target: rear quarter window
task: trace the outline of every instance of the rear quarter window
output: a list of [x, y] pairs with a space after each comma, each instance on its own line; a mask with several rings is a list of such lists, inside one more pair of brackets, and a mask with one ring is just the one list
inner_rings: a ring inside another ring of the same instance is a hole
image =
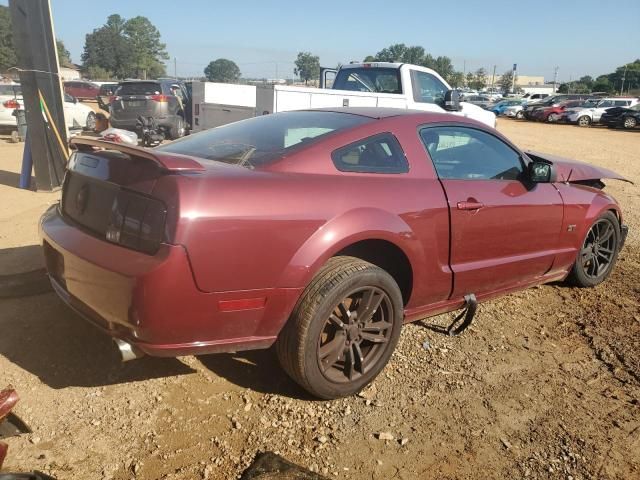
[[337, 169], [344, 172], [397, 174], [409, 172], [409, 166], [405, 155], [397, 139], [390, 133], [383, 133], [350, 144], [334, 151], [331, 156], [334, 164]]

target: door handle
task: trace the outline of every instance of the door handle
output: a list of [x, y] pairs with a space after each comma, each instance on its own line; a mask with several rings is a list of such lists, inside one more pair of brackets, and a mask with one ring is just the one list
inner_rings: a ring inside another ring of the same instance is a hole
[[458, 202], [456, 207], [460, 210], [477, 210], [485, 206], [482, 202], [472, 201], [466, 201], [464, 202]]

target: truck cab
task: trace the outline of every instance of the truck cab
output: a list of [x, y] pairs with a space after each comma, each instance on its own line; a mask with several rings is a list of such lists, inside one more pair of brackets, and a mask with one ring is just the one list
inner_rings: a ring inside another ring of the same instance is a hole
[[406, 108], [437, 112], [449, 112], [477, 120], [495, 128], [496, 120], [495, 114], [480, 107], [462, 101], [457, 111], [446, 105], [445, 98], [451, 89], [450, 85], [434, 70], [416, 65], [401, 63], [379, 62], [371, 63], [355, 63], [343, 66], [336, 70], [332, 69], [322, 69], [320, 87], [324, 88], [328, 87], [331, 77], [334, 77], [330, 89], [335, 90], [373, 94], [389, 94], [402, 96], [405, 101]]

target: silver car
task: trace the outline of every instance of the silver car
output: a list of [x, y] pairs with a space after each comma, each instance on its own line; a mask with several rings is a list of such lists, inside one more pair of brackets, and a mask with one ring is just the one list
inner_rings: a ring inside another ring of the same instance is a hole
[[110, 120], [112, 127], [135, 131], [138, 117], [153, 117], [157, 125], [164, 130], [168, 138], [175, 139], [184, 136], [188, 128], [187, 115], [189, 99], [185, 85], [172, 79], [162, 79], [160, 80], [134, 80], [121, 82], [109, 104]]

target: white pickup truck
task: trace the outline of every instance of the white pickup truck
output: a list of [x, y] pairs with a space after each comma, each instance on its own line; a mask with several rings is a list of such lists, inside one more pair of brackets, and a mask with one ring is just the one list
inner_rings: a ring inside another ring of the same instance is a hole
[[[459, 96], [438, 73], [430, 69], [416, 65], [397, 63], [376, 62], [345, 65], [336, 70], [324, 69], [321, 76], [320, 88], [277, 85], [261, 85], [256, 88], [255, 101], [255, 116], [285, 111], [315, 108], [352, 106], [391, 107], [457, 114], [474, 119], [492, 127], [496, 125], [496, 116], [491, 112], [471, 104], [459, 101]], [[200, 129], [213, 128], [205, 120], [201, 117], [198, 121]], [[331, 87], [327, 89], [329, 75], [335, 75]], [[202, 110], [210, 107], [195, 107], [196, 99], [194, 94], [194, 108]], [[230, 101], [224, 106], [229, 109]]]

